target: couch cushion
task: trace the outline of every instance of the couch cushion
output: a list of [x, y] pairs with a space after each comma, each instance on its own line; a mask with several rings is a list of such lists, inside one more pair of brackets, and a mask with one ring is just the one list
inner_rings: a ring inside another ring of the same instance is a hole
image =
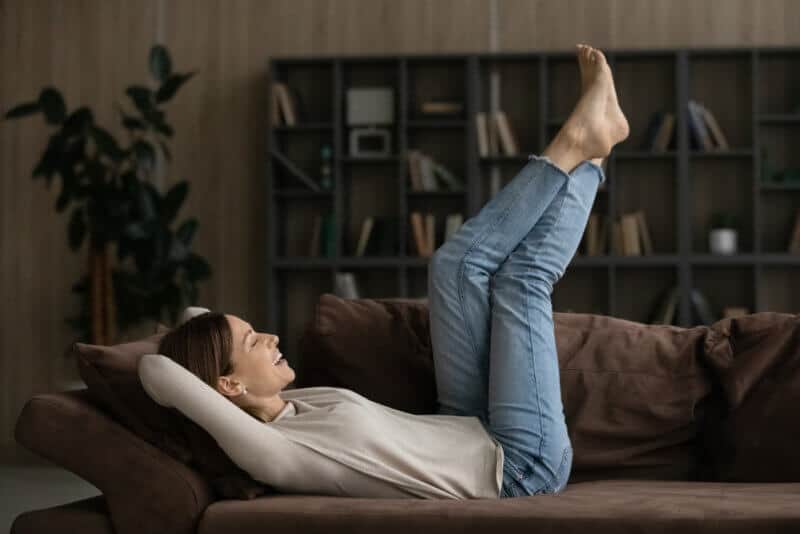
[[80, 375], [86, 384], [93, 402], [134, 433], [178, 460], [189, 465], [201, 473], [211, 483], [217, 498], [251, 499], [271, 491], [267, 486], [255, 480], [233, 463], [216, 442], [206, 431], [187, 418], [177, 410], [160, 406], [149, 397], [142, 387], [137, 372], [138, 361], [143, 354], [158, 352], [158, 342], [169, 329], [160, 324], [157, 332], [143, 339], [112, 346], [105, 346], [75, 343], [71, 349], [76, 358]]
[[744, 484], [676, 481], [647, 481], [617, 480], [570, 484], [560, 494], [500, 499], [446, 500], [371, 499], [316, 496], [273, 496], [247, 501], [218, 501], [208, 507], [198, 527], [198, 534], [216, 534], [222, 532], [249, 534], [372, 532], [405, 534], [409, 532], [440, 533], [482, 533], [486, 532], [584, 534], [657, 532], [662, 533], [792, 533], [800, 530], [800, 484]]
[[[600, 315], [556, 312], [553, 317], [561, 372], [561, 389], [567, 423], [574, 450], [572, 481], [614, 478], [694, 479], [697, 423], [711, 386], [698, 359], [708, 327], [683, 328], [669, 325], [651, 325]], [[430, 341], [427, 301], [395, 299], [344, 299], [330, 293], [319, 297], [314, 319], [301, 337], [297, 387], [325, 385], [351, 389], [379, 403], [414, 413], [436, 413], [435, 378]]]
[[800, 441], [798, 409], [800, 405], [800, 315], [772, 312], [762, 312], [739, 317], [724, 319], [713, 324], [706, 342], [706, 362], [712, 370], [721, 393], [713, 407], [713, 416], [709, 418], [704, 440], [708, 448], [708, 458], [715, 471], [710, 477], [725, 481], [777, 482], [782, 481], [800, 481]]

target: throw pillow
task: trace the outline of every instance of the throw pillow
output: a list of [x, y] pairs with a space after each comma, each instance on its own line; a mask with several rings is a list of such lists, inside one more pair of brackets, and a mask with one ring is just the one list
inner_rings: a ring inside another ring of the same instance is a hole
[[74, 343], [70, 349], [75, 357], [80, 375], [87, 385], [88, 393], [93, 402], [131, 431], [176, 459], [194, 468], [209, 481], [218, 498], [229, 499], [251, 499], [269, 492], [269, 488], [255, 480], [233, 463], [208, 433], [177, 410], [160, 406], [151, 399], [142, 387], [137, 371], [139, 359], [145, 354], [156, 353], [159, 341], [169, 329], [160, 324], [157, 332], [143, 339], [111, 346]]
[[705, 360], [715, 376], [715, 385], [720, 392], [713, 406], [713, 417], [709, 417], [704, 439], [712, 472], [708, 478], [729, 482], [800, 482], [800, 437], [796, 431], [798, 424], [797, 408], [800, 404], [800, 315], [774, 312], [760, 312], [739, 317], [724, 319], [713, 324], [705, 345]]

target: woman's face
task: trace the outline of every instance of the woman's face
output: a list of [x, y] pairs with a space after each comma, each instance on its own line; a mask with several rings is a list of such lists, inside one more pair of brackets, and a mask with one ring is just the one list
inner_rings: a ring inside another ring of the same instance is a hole
[[276, 395], [287, 385], [295, 379], [295, 372], [281, 355], [278, 345], [279, 340], [277, 336], [265, 333], [255, 332], [249, 323], [233, 315], [225, 315], [231, 327], [233, 336], [233, 344], [231, 358], [234, 371], [228, 376], [239, 381], [247, 387], [248, 395], [253, 394], [260, 397], [270, 397]]

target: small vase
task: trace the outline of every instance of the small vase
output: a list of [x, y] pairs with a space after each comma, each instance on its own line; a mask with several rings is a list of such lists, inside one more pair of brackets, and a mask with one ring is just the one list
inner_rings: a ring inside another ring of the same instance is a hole
[[718, 228], [711, 230], [709, 236], [709, 247], [712, 254], [721, 254], [726, 255], [735, 254], [737, 251], [737, 231], [732, 228]]

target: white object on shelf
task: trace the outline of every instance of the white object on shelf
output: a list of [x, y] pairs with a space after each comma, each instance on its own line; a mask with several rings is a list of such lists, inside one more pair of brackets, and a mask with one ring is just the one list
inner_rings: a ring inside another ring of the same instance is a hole
[[735, 254], [737, 251], [737, 230], [730, 228], [717, 228], [710, 231], [709, 238], [709, 247], [712, 254]]

